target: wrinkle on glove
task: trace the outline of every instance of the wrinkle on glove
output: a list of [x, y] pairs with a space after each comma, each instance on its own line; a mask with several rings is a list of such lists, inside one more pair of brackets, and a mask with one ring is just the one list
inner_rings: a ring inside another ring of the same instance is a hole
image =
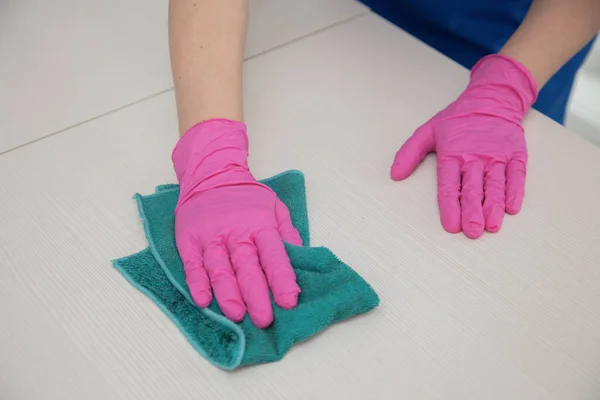
[[180, 197], [175, 212], [175, 238], [186, 276], [186, 281], [194, 302], [201, 307], [208, 307], [214, 297], [225, 315], [234, 322], [242, 321], [247, 312], [256, 327], [267, 328], [273, 321], [273, 311], [270, 299], [271, 293], [277, 306], [288, 309], [296, 307], [300, 290], [295, 275], [283, 242], [302, 247], [301, 238], [291, 221], [288, 209], [271, 189], [254, 178], [248, 167], [248, 141], [246, 125], [242, 122], [224, 119], [211, 119], [199, 123], [188, 130], [178, 142], [172, 154], [173, 165], [180, 184]]
[[[179, 185], [165, 185], [157, 188], [156, 194], [146, 196], [135, 195], [149, 243], [148, 248], [136, 254], [113, 261], [114, 265], [132, 285], [152, 299], [176, 325], [200, 355], [219, 368], [230, 370], [243, 366], [280, 360], [293, 345], [314, 335], [332, 324], [371, 310], [379, 304], [379, 298], [368, 283], [327, 249], [295, 246], [286, 243], [285, 247], [297, 277], [297, 281], [302, 289], [296, 309], [286, 310], [279, 307], [271, 300], [274, 312], [274, 323], [266, 329], [258, 329], [247, 316], [238, 325], [226, 318], [214, 300], [207, 309], [196, 306], [187, 287], [184, 269], [176, 247], [174, 235], [174, 212], [179, 196]], [[298, 231], [305, 246], [309, 246], [309, 231], [303, 175], [297, 171], [290, 171], [261, 182], [273, 190], [289, 210], [292, 222]]]
[[536, 84], [528, 70], [516, 61], [502, 55], [492, 55], [484, 58], [473, 68], [469, 85], [455, 101], [416, 130], [396, 154], [391, 170], [391, 177], [395, 180], [405, 180], [430, 152], [437, 152], [438, 199], [441, 223], [445, 230], [452, 233], [463, 231], [469, 238], [478, 238], [484, 231], [497, 232], [501, 227], [505, 213], [516, 214], [521, 208], [524, 196], [526, 169], [528, 155], [522, 121], [537, 96]]

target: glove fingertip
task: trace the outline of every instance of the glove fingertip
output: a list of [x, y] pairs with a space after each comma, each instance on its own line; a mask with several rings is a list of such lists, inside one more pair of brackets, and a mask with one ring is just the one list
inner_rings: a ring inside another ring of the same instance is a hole
[[505, 207], [498, 205], [488, 208], [484, 207], [485, 223], [485, 229], [489, 232], [493, 233], [497, 233], [501, 228], [505, 211]]
[[521, 206], [519, 205], [509, 205], [507, 204], [506, 212], [511, 215], [515, 215], [519, 213], [520, 212]]
[[446, 232], [455, 234], [461, 232], [461, 226], [460, 221], [457, 221], [453, 218], [441, 218], [442, 227], [443, 227]]
[[412, 169], [400, 160], [395, 161], [391, 168], [390, 175], [392, 180], [397, 181], [405, 180], [412, 173]]
[[247, 309], [244, 305], [239, 302], [235, 300], [231, 299], [232, 300], [225, 300], [219, 304], [222, 311], [225, 316], [231, 320], [235, 322], [239, 322], [243, 320], [246, 314]]
[[435, 147], [431, 126], [427, 123], [415, 131], [413, 135], [402, 145], [395, 155], [394, 161], [391, 170], [391, 178], [397, 181], [407, 179], [424, 159], [428, 153], [434, 151]]
[[506, 205], [506, 212], [509, 214], [514, 215], [520, 212], [522, 206], [524, 195], [520, 193], [512, 194], [508, 193], [510, 194], [507, 194]]
[[471, 239], [476, 239], [482, 236], [482, 235], [484, 231], [484, 225], [478, 222], [470, 221], [472, 222], [465, 223], [462, 228], [465, 235]]
[[264, 329], [270, 326], [274, 320], [273, 310], [269, 307], [261, 312], [257, 313], [258, 312], [250, 313], [250, 318], [255, 326], [260, 329]]
[[457, 233], [461, 232], [461, 211], [460, 206], [458, 202], [458, 195], [450, 197], [446, 196], [438, 196], [440, 215], [440, 219], [442, 226], [446, 232], [451, 233]]
[[291, 309], [296, 307], [298, 303], [299, 291], [298, 292], [294, 292], [281, 294], [276, 297], [275, 301], [277, 305], [284, 309]]
[[197, 305], [202, 308], [206, 308], [207, 307], [211, 304], [212, 300], [212, 292], [209, 290], [205, 290], [202, 289], [198, 290], [192, 290], [190, 291], [192, 298], [196, 304]]

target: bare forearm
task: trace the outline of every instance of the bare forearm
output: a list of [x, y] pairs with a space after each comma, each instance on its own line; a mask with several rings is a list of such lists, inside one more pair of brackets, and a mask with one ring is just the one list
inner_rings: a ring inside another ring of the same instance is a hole
[[591, 40], [600, 28], [600, 0], [534, 0], [532, 5], [524, 21], [515, 33], [504, 46], [500, 53], [518, 60], [529, 69], [540, 88], [572, 57]]
[[247, 0], [170, 0], [169, 9], [169, 39], [171, 62], [176, 98], [180, 136], [196, 123], [211, 118], [225, 118], [237, 120], [243, 120], [242, 91], [242, 74], [248, 12]]

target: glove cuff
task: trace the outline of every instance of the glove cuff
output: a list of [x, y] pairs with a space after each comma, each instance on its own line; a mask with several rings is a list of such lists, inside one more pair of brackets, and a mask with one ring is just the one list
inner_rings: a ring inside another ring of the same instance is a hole
[[224, 119], [210, 119], [199, 123], [188, 129], [178, 142], [172, 153], [172, 161], [180, 186], [180, 193], [178, 207], [195, 193], [234, 182], [246, 181], [253, 178], [249, 170], [247, 162], [248, 154], [248, 140], [246, 130], [246, 125], [242, 122]]
[[532, 75], [525, 66], [513, 58], [497, 54], [493, 54], [484, 57], [475, 64], [471, 71], [471, 80], [469, 84], [469, 88], [473, 88], [485, 86], [494, 86], [498, 89], [501, 87], [507, 88], [512, 94], [516, 94], [520, 102], [519, 107], [524, 115], [530, 108], [537, 98], [538, 92], [537, 85]]

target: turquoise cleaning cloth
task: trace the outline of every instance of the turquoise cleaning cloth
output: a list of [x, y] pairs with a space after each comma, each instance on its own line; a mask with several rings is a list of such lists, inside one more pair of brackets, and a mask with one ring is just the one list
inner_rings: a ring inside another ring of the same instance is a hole
[[176, 185], [159, 186], [154, 194], [146, 196], [135, 195], [149, 245], [146, 249], [136, 254], [113, 261], [114, 265], [131, 284], [150, 298], [168, 315], [195, 349], [210, 362], [221, 369], [230, 370], [243, 366], [280, 360], [294, 344], [313, 336], [332, 324], [371, 310], [378, 305], [379, 299], [371, 287], [354, 271], [340, 260], [327, 248], [309, 248], [309, 234], [304, 177], [299, 171], [289, 171], [261, 182], [272, 188], [283, 202], [288, 206], [293, 224], [297, 228], [304, 243], [303, 248], [285, 244], [301, 290], [298, 307], [285, 311], [274, 304], [274, 322], [269, 328], [262, 330], [255, 327], [247, 316], [243, 321], [237, 324], [224, 317], [215, 300], [207, 309], [198, 308], [193, 302], [187, 287], [182, 263], [177, 250], [174, 235], [174, 211], [178, 198], [180, 188]]

